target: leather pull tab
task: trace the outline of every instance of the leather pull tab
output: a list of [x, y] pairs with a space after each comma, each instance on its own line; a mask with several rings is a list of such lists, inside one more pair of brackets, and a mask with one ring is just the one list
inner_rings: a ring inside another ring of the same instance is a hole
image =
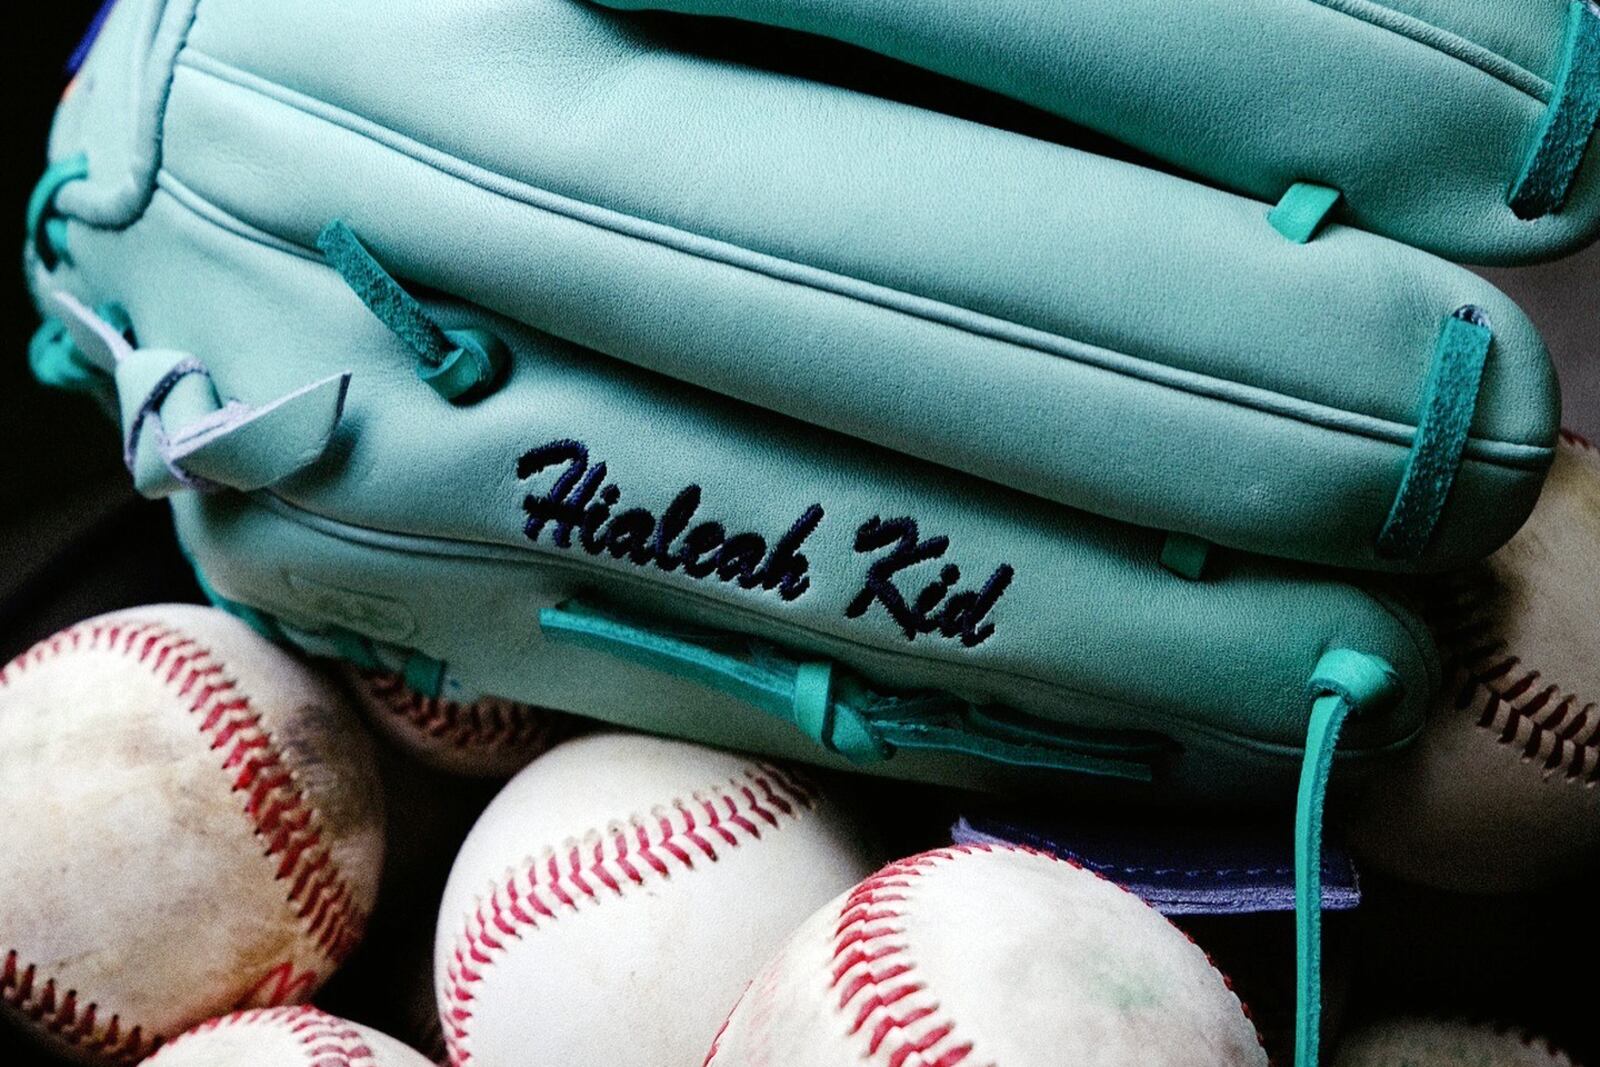
[[1313, 183], [1299, 182], [1291, 186], [1267, 216], [1269, 224], [1287, 239], [1297, 244], [1308, 244], [1324, 226], [1341, 197], [1339, 190]]
[[270, 487], [313, 463], [325, 453], [341, 417], [351, 376], [348, 372], [327, 377], [264, 405], [252, 406], [234, 402], [225, 403], [214, 416], [182, 428], [169, 440], [169, 458], [192, 476], [212, 485], [246, 492]]
[[351, 374], [334, 374], [259, 406], [222, 398], [206, 365], [189, 353], [167, 349], [133, 347], [122, 332], [64, 292], [51, 297], [76, 348], [90, 364], [107, 372], [115, 383], [124, 443], [124, 461], [141, 495], [158, 499], [183, 489], [255, 491], [277, 483], [322, 457], [342, 416]]
[[66, 292], [56, 291], [49, 294], [45, 302], [53, 307], [73, 346], [87, 364], [110, 376], [122, 360], [132, 353], [133, 347], [118, 325], [107, 321], [88, 307]]

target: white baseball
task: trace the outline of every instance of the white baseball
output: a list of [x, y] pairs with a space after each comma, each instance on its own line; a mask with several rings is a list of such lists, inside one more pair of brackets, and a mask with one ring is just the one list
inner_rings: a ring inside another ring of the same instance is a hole
[[435, 951], [440, 1010], [452, 1062], [459, 1067], [514, 1067], [534, 1063], [652, 1067], [696, 1063], [750, 975], [804, 916], [872, 869], [873, 861], [854, 821], [790, 771], [705, 747], [635, 735], [600, 734], [559, 745], [515, 777], [485, 812], [456, 859], [441, 909]]
[[426, 1057], [382, 1033], [336, 1017], [308, 1005], [246, 1011], [211, 1020], [175, 1038], [145, 1063], [147, 1067], [432, 1067]]
[[1479, 1024], [1427, 1018], [1404, 1018], [1368, 1025], [1341, 1039], [1333, 1067], [1573, 1067], [1571, 1059], [1548, 1043], [1521, 1032]]
[[372, 726], [388, 740], [425, 765], [454, 774], [504, 778], [516, 773], [567, 733], [567, 717], [543, 708], [492, 696], [470, 701], [456, 701], [444, 696], [429, 697], [409, 688], [399, 674], [348, 667], [343, 670], [347, 684]]
[[334, 690], [240, 621], [212, 609], [173, 605], [137, 609], [94, 618], [43, 641], [0, 670], [0, 1013], [83, 1061], [118, 1064], [138, 1062], [168, 1036], [233, 1009], [303, 1000], [326, 979], [359, 939], [378, 884], [383, 845], [382, 803], [368, 740]]
[[1099, 1067], [1264, 1067], [1268, 1061], [1255, 1028], [1228, 983], [1200, 948], [1145, 903], [1109, 881], [1055, 857], [1017, 847], [955, 846], [893, 863], [824, 907], [803, 925], [751, 984], [711, 1048], [706, 1067], [969, 1067], [1050, 1067], [1089, 1063]]
[[1432, 615], [1447, 669], [1445, 690], [1421, 737], [1404, 756], [1379, 769], [1348, 819], [1351, 843], [1366, 864], [1408, 880], [1462, 892], [1494, 892], [1540, 888], [1600, 859], [1600, 580], [1600, 450], [1573, 435], [1564, 435], [1542, 497], [1523, 531], [1487, 561], [1436, 583]]

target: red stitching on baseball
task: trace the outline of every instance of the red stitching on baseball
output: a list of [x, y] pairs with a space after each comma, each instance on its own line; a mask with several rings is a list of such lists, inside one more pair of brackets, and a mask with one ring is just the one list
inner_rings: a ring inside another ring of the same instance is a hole
[[456, 749], [485, 747], [523, 749], [544, 747], [551, 739], [554, 724], [553, 713], [544, 709], [496, 697], [487, 697], [465, 704], [438, 697], [426, 697], [407, 686], [401, 675], [363, 670], [359, 672], [360, 684], [381, 709], [427, 737]]
[[[955, 1037], [955, 1022], [937, 1017], [939, 1006], [917, 975], [915, 962], [908, 958], [905, 945], [892, 940], [904, 934], [902, 906], [911, 883], [932, 868], [959, 855], [991, 851], [989, 846], [958, 846], [926, 853], [893, 863], [862, 882], [846, 897], [835, 932], [830, 987], [838, 993], [838, 1010], [849, 1015], [849, 1035], [867, 1037], [867, 1055], [891, 1067], [900, 1067], [915, 1054], [926, 1067], [956, 1067], [972, 1053], [972, 1044]], [[915, 1038], [907, 1035], [907, 1027], [932, 1021], [928, 1028]]]
[[199, 1035], [210, 1033], [222, 1028], [257, 1025], [286, 1028], [295, 1036], [305, 1054], [308, 1067], [375, 1067], [377, 1060], [362, 1033], [351, 1024], [308, 1005], [242, 1011], [207, 1021], [179, 1036], [169, 1043], [169, 1047], [179, 1045]]
[[0, 974], [0, 1001], [70, 1046], [83, 1049], [114, 1064], [135, 1064], [155, 1051], [161, 1043], [160, 1036], [148, 1037], [138, 1025], [124, 1033], [120, 1018], [115, 1015], [103, 1026], [98, 1022], [98, 1005], [91, 1003], [80, 1012], [75, 991], [68, 991], [58, 1004], [55, 979], [48, 979], [36, 991], [37, 971], [33, 964], [22, 965], [15, 950], [7, 952]]
[[1600, 705], [1593, 701], [1581, 703], [1579, 697], [1543, 680], [1541, 672], [1523, 667], [1521, 658], [1508, 652], [1479, 581], [1469, 574], [1445, 580], [1439, 587], [1434, 611], [1440, 624], [1439, 644], [1446, 654], [1447, 666], [1459, 680], [1453, 706], [1462, 713], [1473, 713], [1477, 726], [1492, 736], [1494, 742], [1518, 750], [1524, 760], [1539, 765], [1543, 771], [1592, 787], [1600, 780]]
[[[338, 964], [358, 943], [367, 917], [353, 903], [353, 889], [336, 868], [316, 815], [250, 701], [209, 650], [179, 631], [157, 623], [127, 620], [78, 624], [37, 644], [0, 669], [0, 689], [10, 685], [26, 671], [70, 651], [97, 649], [119, 653], [148, 669], [186, 705], [211, 750], [222, 754], [220, 769], [230, 775], [231, 792], [245, 795], [244, 813], [250, 818], [255, 835], [266, 842], [265, 856], [279, 858], [275, 878], [289, 883], [287, 901], [329, 963]], [[124, 1033], [119, 1015], [101, 1025], [97, 1003], [79, 1006], [75, 989], [58, 998], [53, 977], [39, 986], [34, 964], [23, 964], [15, 951], [9, 951], [0, 978], [0, 999], [73, 1047], [86, 1048], [118, 1064], [134, 1064], [161, 1045], [161, 1035], [146, 1036], [139, 1025]], [[282, 963], [264, 977], [257, 990], [275, 978], [286, 996], [303, 987], [305, 975], [295, 978]]]
[[564, 914], [620, 897], [654, 879], [669, 880], [677, 869], [693, 871], [700, 862], [718, 862], [721, 848], [734, 849], [812, 808], [816, 797], [810, 786], [778, 768], [763, 764], [746, 769], [743, 779], [732, 779], [685, 800], [678, 797], [648, 814], [585, 835], [579, 844], [569, 844], [527, 861], [490, 892], [467, 917], [445, 970], [441, 1015], [451, 1064], [461, 1067], [471, 1064], [470, 1033], [477, 990], [491, 966], [510, 943], [557, 920]]
[[290, 1026], [300, 1039], [310, 1067], [369, 1067], [376, 1064], [376, 1058], [362, 1033], [351, 1024], [311, 1008], [304, 1017]]
[[1490, 1019], [1481, 1024], [1500, 1036], [1509, 1037], [1531, 1050], [1543, 1052], [1559, 1063], [1572, 1067], [1573, 1062], [1569, 1054], [1552, 1039], [1536, 1032], [1529, 1028], [1499, 1019]]
[[1596, 444], [1577, 432], [1562, 428], [1560, 432], [1560, 439], [1567, 443], [1588, 451], [1600, 451]]
[[[866, 1038], [866, 1056], [887, 1067], [956, 1067], [966, 1065], [975, 1048], [972, 1042], [961, 1038], [955, 1021], [941, 1014], [941, 1003], [922, 981], [904, 943], [898, 940], [905, 932], [904, 904], [914, 881], [942, 863], [977, 853], [1012, 852], [1041, 857], [1085, 872], [1149, 905], [1120, 885], [1071, 860], [1027, 846], [955, 845], [894, 862], [858, 885], [845, 899], [835, 931], [830, 986], [838, 995], [837, 1009], [847, 1017], [849, 1035]], [[1225, 974], [1221, 978], [1254, 1028], [1255, 1020]]]

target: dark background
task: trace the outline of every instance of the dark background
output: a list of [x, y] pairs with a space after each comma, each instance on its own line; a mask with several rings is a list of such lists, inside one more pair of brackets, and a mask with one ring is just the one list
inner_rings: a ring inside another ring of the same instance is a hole
[[[137, 501], [127, 487], [114, 430], [87, 401], [37, 387], [27, 369], [26, 346], [37, 322], [18, 267], [0, 273], [0, 622], [0, 661], [61, 626], [116, 606], [198, 596], [172, 543], [164, 507]], [[1368, 880], [1368, 902], [1357, 916], [1332, 919], [1329, 955], [1349, 976], [1353, 1013], [1418, 1010], [1530, 1024], [1556, 1037], [1592, 1062], [1600, 1062], [1600, 987], [1586, 961], [1596, 942], [1592, 887], [1578, 886], [1536, 897], [1480, 898], [1450, 896]], [[3, 68], [13, 80], [2, 106], [8, 119], [10, 149], [0, 167], [0, 211], [16, 218], [9, 262], [19, 264], [24, 204], [43, 165], [48, 121], [65, 80], [64, 63], [94, 12], [98, 0], [58, 0], [28, 6], [26, 30], [14, 23], [4, 45]], [[1493, 279], [1521, 302], [1542, 329], [1562, 371], [1570, 428], [1600, 438], [1600, 250], [1562, 262], [1528, 270], [1491, 272]], [[1283, 1027], [1283, 995], [1291, 989], [1289, 918], [1262, 920], [1213, 920], [1191, 924], [1193, 931], [1234, 975], [1269, 1031]], [[371, 949], [332, 989], [333, 1004], [382, 1023], [382, 1010], [362, 1011], [363, 993], [383, 983], [381, 952]], [[33, 1055], [13, 1052], [0, 1031], [0, 1064], [29, 1063]], [[945, 800], [928, 798], [926, 827], [946, 819]]]

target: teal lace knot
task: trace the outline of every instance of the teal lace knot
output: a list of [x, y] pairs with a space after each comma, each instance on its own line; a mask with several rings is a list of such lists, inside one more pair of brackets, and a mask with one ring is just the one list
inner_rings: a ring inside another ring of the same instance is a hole
[[316, 241], [330, 266], [337, 271], [364, 305], [418, 356], [417, 372], [420, 379], [447, 401], [464, 404], [475, 401], [495, 390], [510, 361], [506, 345], [497, 337], [482, 329], [446, 330], [387, 272], [346, 223], [336, 219], [326, 225]]
[[[54, 316], [45, 319], [30, 341], [28, 353], [30, 369], [37, 380], [44, 386], [75, 392], [93, 392], [107, 382], [107, 375], [80, 350], [66, 322]], [[110, 328], [133, 345], [135, 341], [131, 318], [120, 304], [106, 303], [95, 307], [94, 312]]]
[[892, 750], [874, 730], [856, 706], [835, 700], [833, 664], [826, 662], [807, 662], [796, 665], [792, 703], [793, 721], [806, 734], [823, 747], [839, 754], [855, 765], [878, 763], [892, 755]]
[[210, 492], [225, 488], [247, 492], [271, 486], [322, 457], [342, 416], [350, 374], [334, 374], [263, 404], [247, 403], [223, 396], [204, 362], [183, 350], [137, 347], [126, 312], [111, 303], [92, 311], [64, 290], [45, 294], [40, 303], [65, 327], [67, 339], [47, 327], [37, 345], [36, 372], [97, 384], [96, 375], [115, 390], [112, 404], [122, 428], [124, 461], [140, 494], [158, 498], [185, 489]]
[[82, 153], [53, 162], [46, 170], [32, 192], [27, 209], [27, 230], [31, 244], [44, 267], [52, 271], [59, 263], [72, 264], [67, 238], [67, 221], [57, 213], [56, 199], [62, 188], [70, 182], [87, 179], [89, 171], [87, 156]]
[[79, 352], [66, 325], [58, 319], [52, 318], [43, 322], [30, 340], [28, 351], [29, 367], [37, 381], [48, 387], [77, 392], [88, 391], [94, 384], [96, 371]]
[[546, 639], [588, 648], [734, 696], [773, 716], [790, 722], [823, 749], [858, 765], [881, 763], [904, 752], [961, 753], [1008, 765], [1149, 782], [1153, 777], [1155, 760], [1172, 746], [1166, 738], [1145, 732], [1074, 729], [1062, 723], [1033, 720], [1010, 709], [977, 705], [948, 693], [928, 691], [893, 695], [876, 692], [862, 679], [828, 662], [794, 657], [765, 643], [729, 634], [661, 628], [576, 600], [540, 610], [541, 631]]

